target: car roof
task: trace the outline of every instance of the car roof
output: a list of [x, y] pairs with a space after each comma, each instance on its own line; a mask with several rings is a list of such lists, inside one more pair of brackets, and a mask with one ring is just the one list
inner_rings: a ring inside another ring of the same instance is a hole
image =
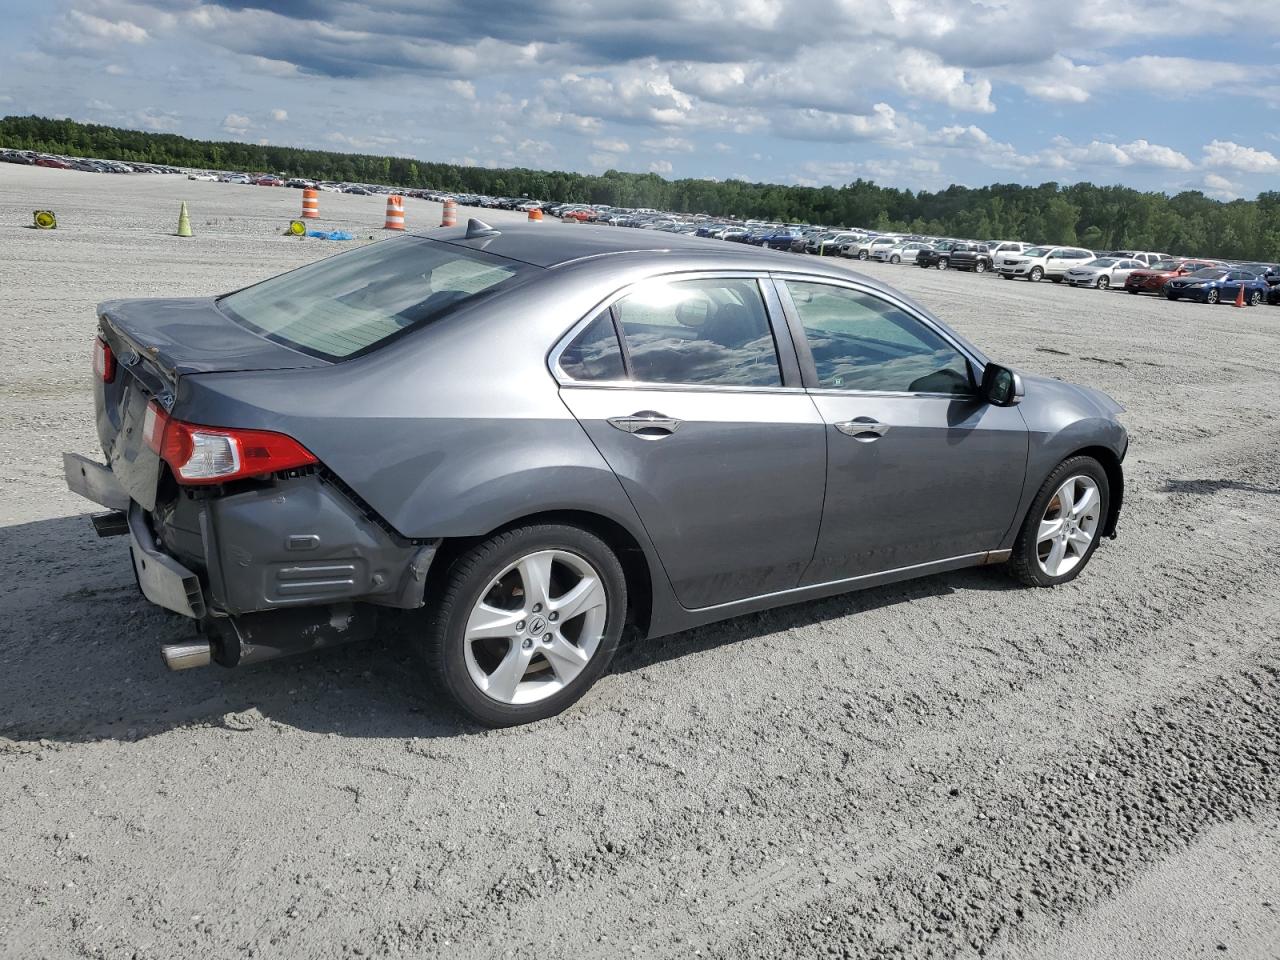
[[629, 262], [650, 258], [656, 263], [667, 264], [674, 258], [688, 258], [693, 264], [709, 264], [712, 260], [716, 269], [783, 270], [804, 265], [805, 271], [848, 276], [848, 271], [830, 270], [826, 264], [810, 264], [808, 260], [798, 261], [794, 255], [753, 246], [723, 243], [710, 239], [666, 232], [585, 226], [561, 227], [536, 224], [517, 224], [498, 228], [495, 234], [467, 239], [465, 227], [426, 231], [417, 235], [483, 251], [545, 268], [554, 268], [594, 258], [624, 256]]

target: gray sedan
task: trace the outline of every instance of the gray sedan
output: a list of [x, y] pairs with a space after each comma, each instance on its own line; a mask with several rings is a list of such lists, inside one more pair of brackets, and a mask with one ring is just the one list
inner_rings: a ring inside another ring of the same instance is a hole
[[190, 619], [193, 638], [163, 648], [170, 667], [245, 664], [370, 636], [386, 611], [414, 610], [412, 640], [437, 684], [470, 716], [490, 726], [528, 722], [563, 711], [606, 671], [625, 627], [648, 639], [749, 612], [964, 567], [1001, 563], [1024, 584], [1050, 587], [1078, 577], [1103, 538], [1115, 535], [1128, 439], [1115, 402], [1101, 392], [1004, 368], [901, 292], [824, 261], [652, 232], [570, 230], [530, 224], [496, 230], [474, 220], [466, 227], [400, 237], [335, 256], [219, 298], [119, 301], [102, 304], [94, 356], [97, 430], [107, 463], [70, 453], [64, 459], [69, 487], [110, 509], [93, 519], [99, 534], [129, 536], [139, 587], [148, 600]]
[[1069, 268], [1064, 275], [1065, 281], [1072, 286], [1088, 286], [1103, 290], [1113, 287], [1122, 288], [1131, 271], [1139, 269], [1147, 269], [1146, 265], [1138, 260], [1112, 257], [1101, 257], [1082, 265]]

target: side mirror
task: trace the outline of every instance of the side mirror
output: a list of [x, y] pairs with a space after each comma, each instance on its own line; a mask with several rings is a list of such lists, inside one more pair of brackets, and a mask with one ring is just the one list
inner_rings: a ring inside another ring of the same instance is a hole
[[1005, 407], [1018, 404], [1023, 399], [1023, 384], [1020, 376], [1008, 368], [990, 362], [984, 370], [980, 391], [982, 398], [993, 405]]

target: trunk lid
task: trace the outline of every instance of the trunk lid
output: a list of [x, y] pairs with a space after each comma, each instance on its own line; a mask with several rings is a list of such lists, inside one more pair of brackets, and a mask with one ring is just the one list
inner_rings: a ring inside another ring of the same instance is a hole
[[166, 410], [172, 413], [181, 378], [210, 372], [263, 371], [325, 366], [330, 363], [277, 344], [242, 327], [219, 310], [213, 298], [110, 300], [98, 306], [100, 334], [117, 358], [116, 374], [110, 384], [95, 379], [95, 409], [99, 439], [108, 464], [124, 490], [147, 511], [154, 510], [161, 473], [159, 456], [145, 443], [144, 434], [147, 406], [153, 398]]

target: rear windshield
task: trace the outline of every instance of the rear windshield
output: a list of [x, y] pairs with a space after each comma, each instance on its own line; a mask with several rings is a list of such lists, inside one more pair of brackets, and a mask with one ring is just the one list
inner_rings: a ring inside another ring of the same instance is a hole
[[232, 319], [266, 337], [309, 354], [336, 361], [354, 357], [405, 331], [426, 324], [458, 307], [516, 283], [518, 277], [535, 268], [519, 262], [419, 237], [402, 237], [367, 246], [308, 265], [221, 298], [218, 304]]

